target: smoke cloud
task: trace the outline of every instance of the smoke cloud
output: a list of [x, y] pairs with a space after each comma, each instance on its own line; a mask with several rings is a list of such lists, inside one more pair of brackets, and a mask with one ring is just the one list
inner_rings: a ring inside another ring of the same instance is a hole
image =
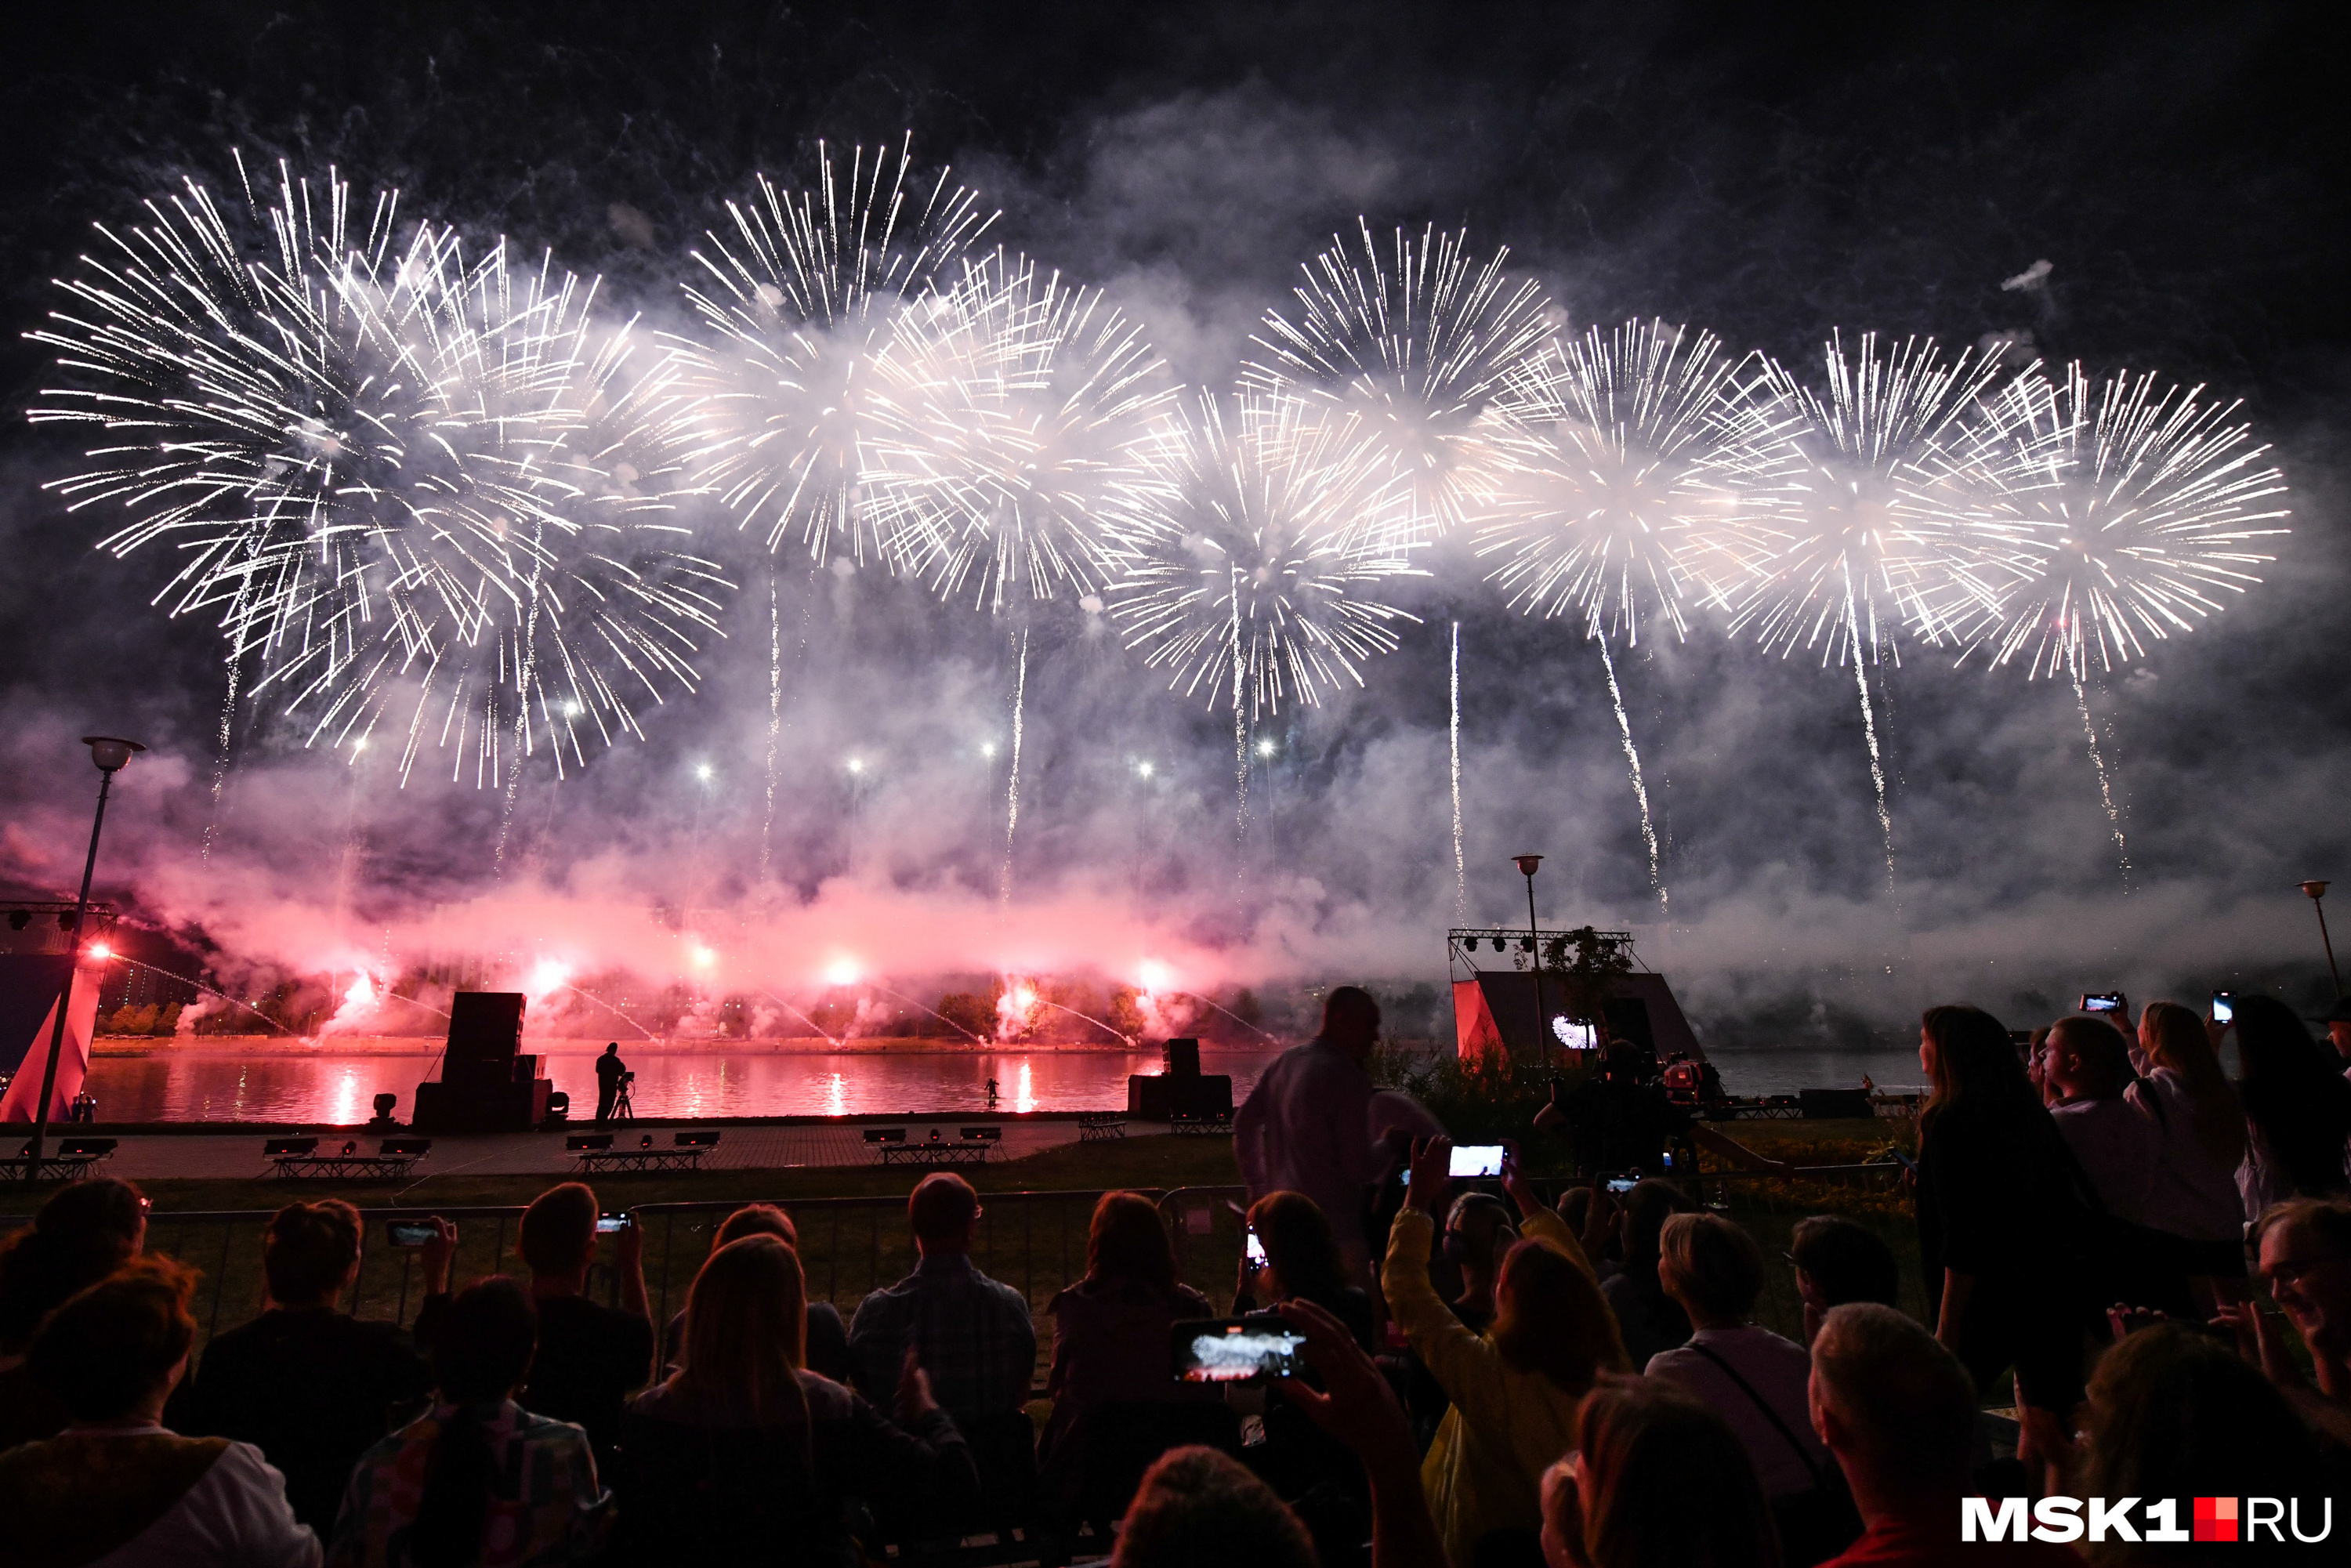
[[[1130, 80], [1009, 137], [950, 121], [915, 144], [1005, 211], [988, 235], [1106, 289], [1187, 383], [1228, 385], [1259, 319], [1334, 229], [1462, 225], [1547, 287], [1572, 329], [1655, 312], [1788, 355], [1837, 328], [2009, 340], [2220, 382], [2256, 402], [2295, 489], [2284, 558], [2227, 614], [2093, 685], [2087, 700], [2123, 802], [2133, 872], [2119, 872], [2072, 689], [1910, 653], [1884, 679], [1898, 879], [1887, 894], [1851, 672], [1760, 655], [1702, 619], [1688, 643], [1645, 641], [1618, 663], [1657, 815], [1670, 910], [1655, 894], [1597, 654], [1565, 624], [1517, 618], [1465, 557], [1431, 560], [1401, 652], [1366, 666], [1364, 687], [1259, 724], [1247, 821], [1236, 821], [1230, 718], [1165, 691], [1099, 615], [1058, 600], [1033, 613], [1017, 832], [1006, 841], [1016, 624], [941, 603], [871, 566], [817, 571], [711, 510], [694, 519], [737, 585], [720, 635], [700, 651], [705, 688], [639, 710], [645, 730], [563, 780], [530, 766], [511, 809], [428, 751], [404, 789], [391, 753], [305, 749], [301, 719], [246, 703], [217, 809], [212, 753], [225, 677], [210, 632], [146, 606], [172, 569], [160, 553], [115, 563], [87, 549], [98, 529], [39, 490], [58, 453], [19, 429], [0, 475], [0, 633], [16, 653], [0, 684], [0, 882], [17, 894], [71, 895], [94, 779], [75, 737], [102, 728], [148, 740], [110, 804], [99, 890], [202, 954], [226, 988], [458, 965], [524, 987], [614, 974], [694, 991], [687, 1029], [715, 1029], [718, 998], [747, 996], [763, 1031], [850, 980], [885, 982], [925, 1002], [998, 977], [1078, 975], [1171, 993], [1440, 981], [1456, 896], [1447, 775], [1446, 637], [1461, 622], [1468, 918], [1523, 920], [1513, 852], [1547, 855], [1536, 889], [1545, 923], [1630, 927], [1706, 1038], [1767, 1040], [1842, 1009], [1890, 1034], [1923, 1003], [1964, 997], [2032, 1022], [2091, 988], [2149, 997], [2265, 983], [2309, 1003], [2325, 983], [2302, 879], [2344, 867], [2351, 764], [2339, 427], [2334, 346], [2321, 366], [2267, 350], [2257, 323], [2231, 337], [2179, 302], [2236, 296], [2241, 278], [2181, 264], [2158, 295], [2105, 277], [2055, 215], [2011, 214], [1990, 231], [1929, 188], [1946, 156], [1925, 144], [1865, 186], [1922, 185], [1868, 215], [1837, 208], [1813, 179], [1836, 145], [1782, 143], [1792, 167], [1757, 175], [1740, 112], [1672, 121], [1673, 169], [1615, 122], [1626, 89], [1590, 84], [1539, 104], [1369, 98], [1253, 75], [1235, 83]], [[556, 246], [558, 265], [608, 270], [609, 308], [655, 329], [692, 330], [673, 286], [716, 203], [789, 157], [697, 165], [669, 144], [586, 172], [559, 215], [543, 188], [462, 216]], [[2013, 195], [2080, 146], [2003, 168], [2046, 106], [2030, 106], [1949, 201]], [[360, 161], [441, 212], [430, 156], [347, 126]], [[91, 218], [115, 219], [163, 181], [138, 162]], [[185, 128], [190, 163], [216, 162], [215, 127]], [[1677, 76], [1649, 107], [1686, 102]]]

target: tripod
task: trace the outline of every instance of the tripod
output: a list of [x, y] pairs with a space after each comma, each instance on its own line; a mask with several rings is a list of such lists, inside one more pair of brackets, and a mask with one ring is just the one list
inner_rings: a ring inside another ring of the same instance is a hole
[[632, 1099], [632, 1088], [635, 1074], [632, 1071], [622, 1074], [619, 1082], [609, 1119], [612, 1121], [633, 1120], [633, 1110]]

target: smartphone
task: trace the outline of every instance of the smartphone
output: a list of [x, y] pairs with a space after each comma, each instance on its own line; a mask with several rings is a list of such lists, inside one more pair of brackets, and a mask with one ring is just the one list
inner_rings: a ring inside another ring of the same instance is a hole
[[624, 1212], [607, 1212], [600, 1215], [595, 1227], [597, 1234], [611, 1234], [629, 1228], [632, 1223], [630, 1216]]
[[1608, 1177], [1604, 1183], [1605, 1190], [1613, 1194], [1623, 1195], [1630, 1192], [1637, 1184], [1640, 1178], [1636, 1176], [1625, 1175]]
[[2233, 1021], [2233, 993], [2226, 990], [2217, 990], [2212, 993], [2210, 1006], [2210, 1019], [2214, 1023], [2226, 1024]]
[[2120, 1012], [2122, 1005], [2122, 996], [2118, 993], [2085, 994], [2080, 998], [2079, 1010], [2085, 1013], [2098, 1014]]
[[385, 1233], [389, 1244], [394, 1248], [409, 1249], [423, 1248], [437, 1236], [437, 1227], [431, 1220], [392, 1220], [386, 1223]]
[[1889, 1150], [1894, 1159], [1907, 1171], [1915, 1176], [1917, 1167], [1915, 1156], [1898, 1149]]
[[1171, 1327], [1171, 1358], [1174, 1381], [1191, 1384], [1253, 1383], [1301, 1375], [1307, 1368], [1301, 1350], [1306, 1339], [1275, 1314], [1264, 1313], [1235, 1318], [1178, 1322]]
[[1491, 1177], [1499, 1176], [1505, 1150], [1503, 1145], [1467, 1145], [1452, 1147], [1447, 1173], [1454, 1177]]
[[1247, 1260], [1252, 1268], [1263, 1268], [1268, 1260], [1264, 1247], [1259, 1236], [1251, 1229], [1247, 1233], [1245, 1240], [1245, 1252]]

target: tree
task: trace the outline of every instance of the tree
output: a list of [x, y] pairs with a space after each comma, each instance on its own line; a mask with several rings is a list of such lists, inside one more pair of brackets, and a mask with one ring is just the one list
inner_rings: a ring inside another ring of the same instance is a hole
[[1550, 936], [1543, 945], [1544, 973], [1561, 987], [1566, 1013], [1570, 1020], [1590, 1026], [1605, 1036], [1604, 1003], [1613, 981], [1633, 970], [1629, 936], [1619, 933], [1604, 933], [1588, 925]]

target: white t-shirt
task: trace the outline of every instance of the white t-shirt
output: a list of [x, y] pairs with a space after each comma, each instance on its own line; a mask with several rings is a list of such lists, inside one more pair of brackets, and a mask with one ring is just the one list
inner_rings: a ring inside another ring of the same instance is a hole
[[[322, 1549], [313, 1531], [297, 1521], [286, 1498], [284, 1479], [253, 1445], [234, 1441], [179, 1501], [138, 1536], [90, 1564], [89, 1568], [319, 1568]], [[125, 1436], [162, 1434], [165, 1428], [152, 1427], [120, 1431]]]
[[2143, 1224], [2164, 1144], [2163, 1133], [2150, 1114], [2123, 1097], [2073, 1101], [2049, 1106], [2050, 1113], [2070, 1149], [2090, 1180], [2105, 1209], [2117, 1218]]
[[[1807, 1400], [1811, 1359], [1806, 1348], [1758, 1325], [1697, 1331], [1686, 1345], [1658, 1353], [1646, 1363], [1646, 1375], [1670, 1382], [1708, 1405], [1727, 1422], [1745, 1448], [1766, 1498], [1780, 1498], [1808, 1490], [1815, 1485], [1815, 1472], [1796, 1451], [1799, 1443], [1823, 1477], [1830, 1473], [1834, 1461], [1811, 1427]], [[1776, 1426], [1744, 1389], [1697, 1347], [1701, 1345], [1729, 1364], [1780, 1418]]]
[[2196, 1109], [2184, 1079], [2172, 1068], [2159, 1068], [2127, 1091], [2126, 1097], [2153, 1119], [2159, 1134], [2159, 1154], [2143, 1218], [2149, 1227], [2191, 1240], [2218, 1242], [2240, 1239], [2245, 1214], [2234, 1165], [2214, 1157], [2196, 1134]]

